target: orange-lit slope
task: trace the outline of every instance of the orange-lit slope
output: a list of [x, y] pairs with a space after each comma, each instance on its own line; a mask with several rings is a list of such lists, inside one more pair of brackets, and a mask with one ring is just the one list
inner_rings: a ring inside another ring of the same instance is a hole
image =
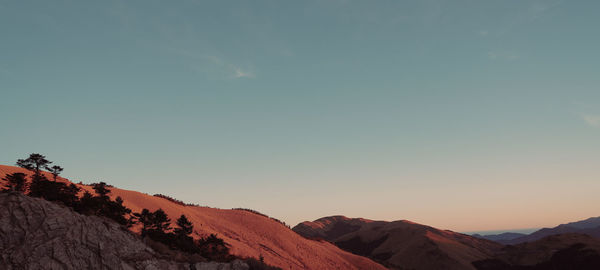
[[[230, 244], [232, 253], [236, 255], [256, 258], [262, 255], [266, 263], [286, 269], [385, 269], [384, 267], [366, 258], [346, 252], [327, 242], [309, 240], [297, 234], [285, 226], [267, 217], [240, 210], [227, 210], [205, 207], [185, 206], [174, 203], [165, 199], [133, 191], [112, 188], [112, 197], [121, 196], [126, 206], [137, 212], [144, 208], [153, 211], [161, 207], [173, 221], [184, 213], [195, 225], [195, 237], [203, 236], [213, 232]], [[6, 174], [17, 172], [27, 172], [26, 170], [16, 167], [0, 165], [0, 179]], [[79, 185], [81, 188], [92, 191], [89, 186]], [[69, 181], [60, 177], [59, 181]], [[4, 181], [0, 180], [0, 184], [5, 185]]]

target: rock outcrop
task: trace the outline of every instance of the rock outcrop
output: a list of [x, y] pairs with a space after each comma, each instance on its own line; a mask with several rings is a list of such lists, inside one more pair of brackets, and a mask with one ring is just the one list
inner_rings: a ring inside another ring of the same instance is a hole
[[166, 260], [127, 229], [109, 220], [93, 216], [85, 216], [77, 213], [66, 207], [41, 199], [29, 197], [19, 193], [0, 193], [0, 269], [160, 269], [247, 270], [248, 266], [239, 260], [232, 263], [185, 263]]

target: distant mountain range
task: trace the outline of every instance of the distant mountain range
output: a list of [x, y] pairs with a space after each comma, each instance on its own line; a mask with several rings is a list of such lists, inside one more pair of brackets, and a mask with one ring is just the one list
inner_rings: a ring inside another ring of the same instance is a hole
[[493, 241], [501, 243], [515, 239], [520, 237], [527, 236], [527, 234], [520, 233], [506, 232], [504, 233], [496, 234], [484, 235], [476, 234], [472, 234], [471, 236], [479, 238], [487, 239]]
[[593, 217], [583, 220], [559, 225], [552, 228], [544, 228], [530, 234], [510, 233], [506, 233], [491, 235], [483, 235], [475, 234], [471, 236], [490, 240], [505, 244], [516, 244], [535, 241], [543, 238], [547, 236], [569, 233], [585, 234], [593, 237], [600, 238], [600, 217]]

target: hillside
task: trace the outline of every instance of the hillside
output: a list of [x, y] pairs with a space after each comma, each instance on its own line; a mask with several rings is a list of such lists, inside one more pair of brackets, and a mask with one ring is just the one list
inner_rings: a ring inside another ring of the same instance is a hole
[[388, 222], [338, 216], [332, 216], [319, 219], [312, 222], [302, 222], [292, 229], [305, 237], [323, 239], [331, 242], [344, 249], [376, 260], [393, 269], [474, 269], [471, 262], [491, 258], [495, 251], [501, 249], [501, 245], [491, 241], [449, 231], [444, 231], [431, 227], [407, 221], [398, 221]]
[[0, 193], [0, 269], [166, 269], [181, 270], [193, 268], [198, 269], [215, 270], [225, 268], [235, 270], [247, 270], [248, 266], [238, 260], [230, 264], [222, 263], [205, 263], [175, 262], [164, 258], [147, 245], [137, 236], [125, 230], [115, 222], [94, 216], [86, 216], [75, 212], [71, 209], [45, 200], [24, 195], [16, 192], [10, 193]]
[[[119, 196], [124, 200], [124, 205], [136, 212], [146, 208], [152, 211], [161, 208], [173, 219], [183, 214], [195, 225], [194, 237], [198, 238], [213, 233], [224, 239], [231, 247], [231, 252], [236, 256], [257, 258], [262, 255], [266, 263], [286, 269], [386, 269], [369, 259], [346, 252], [327, 242], [309, 240], [297, 234], [282, 224], [267, 217], [246, 211], [240, 210], [228, 210], [205, 207], [187, 206], [175, 203], [166, 199], [134, 191], [111, 188], [111, 198]], [[18, 167], [0, 165], [0, 179], [6, 174], [17, 172], [29, 173], [27, 171]], [[83, 189], [92, 192], [91, 187], [84, 185], [77, 185]], [[69, 181], [59, 177], [58, 181]], [[134, 231], [140, 229], [134, 227]]]

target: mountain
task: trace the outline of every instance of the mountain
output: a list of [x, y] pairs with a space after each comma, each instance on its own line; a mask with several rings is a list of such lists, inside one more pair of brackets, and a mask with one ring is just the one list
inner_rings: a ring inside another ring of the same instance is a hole
[[[195, 225], [192, 237], [199, 238], [213, 233], [230, 245], [231, 253], [240, 257], [264, 258], [265, 263], [286, 269], [386, 269], [383, 266], [367, 258], [356, 255], [343, 250], [330, 243], [323, 241], [309, 240], [299, 235], [280, 222], [266, 216], [243, 210], [229, 210], [187, 205], [171, 200], [138, 192], [111, 187], [110, 197], [114, 200], [118, 195], [123, 199], [124, 205], [136, 212], [140, 212], [144, 208], [154, 211], [161, 207], [173, 221], [183, 213]], [[29, 173], [25, 170], [17, 167], [0, 165], [0, 179], [6, 174], [17, 172]], [[91, 186], [77, 184], [81, 189], [93, 192]], [[58, 181], [68, 182], [67, 178], [59, 178]], [[139, 226], [132, 229], [137, 232], [140, 230]], [[4, 181], [0, 180], [0, 185], [5, 185]], [[44, 172], [48, 177], [52, 176]]]
[[339, 216], [332, 216], [318, 219], [312, 222], [302, 222], [293, 228], [297, 233], [311, 239], [321, 239], [329, 241], [343, 249], [353, 253], [371, 258], [393, 269], [475, 269], [471, 262], [491, 258], [496, 251], [502, 248], [502, 245], [485, 239], [481, 239], [450, 231], [446, 231], [404, 220], [389, 222]]
[[516, 244], [535, 241], [543, 238], [547, 236], [555, 235], [559, 234], [572, 233], [585, 234], [593, 237], [600, 238], [600, 217], [593, 217], [585, 220], [568, 223], [559, 225], [553, 228], [544, 228], [527, 235], [508, 240], [501, 240], [497, 242], [505, 244]]
[[101, 218], [94, 216], [86, 216], [75, 212], [71, 209], [42, 199], [30, 197], [16, 192], [0, 193], [0, 269], [175, 269], [198, 269], [215, 270], [220, 269], [247, 270], [249, 266], [239, 260], [229, 263], [176, 262], [164, 258], [147, 245], [138, 237], [111, 220]]
[[548, 236], [536, 241], [523, 243], [516, 245], [508, 245], [498, 251], [493, 259], [489, 259], [473, 262], [478, 270], [515, 270], [530, 269], [528, 270], [564, 269], [593, 270], [600, 269], [600, 240], [585, 234], [576, 234], [571, 233]]
[[472, 236], [474, 237], [481, 238], [497, 242], [509, 241], [520, 237], [526, 236], [528, 234], [518, 233], [506, 232], [504, 233], [487, 235], [473, 234]]
[[588, 229], [600, 227], [600, 217], [591, 217], [589, 218], [584, 220], [563, 224], [566, 226], [573, 227], [579, 229]]

